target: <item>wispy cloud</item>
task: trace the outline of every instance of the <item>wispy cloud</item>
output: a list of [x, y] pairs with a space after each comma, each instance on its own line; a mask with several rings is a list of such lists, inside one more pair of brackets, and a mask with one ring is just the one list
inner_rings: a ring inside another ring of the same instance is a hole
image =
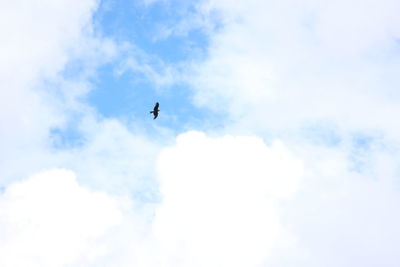
[[394, 101], [398, 96], [394, 89], [399, 81], [395, 71], [399, 67], [392, 58], [398, 58], [396, 38], [398, 30], [398, 18], [391, 12], [398, 6], [394, 1], [370, 2], [366, 5], [357, 2], [347, 3], [336, 1], [323, 5], [315, 1], [307, 1], [300, 4], [293, 1], [270, 2], [260, 1], [240, 1], [233, 4], [223, 1], [207, 1], [203, 4], [217, 10], [227, 18], [224, 27], [210, 36], [209, 58], [196, 66], [197, 75], [192, 78], [197, 104], [221, 111], [221, 107], [237, 118], [246, 117], [242, 121], [253, 121], [255, 128], [264, 125], [281, 128], [290, 127], [308, 119], [332, 118], [339, 124], [349, 128], [379, 128], [394, 135], [398, 134], [398, 128], [389, 120], [400, 111]]

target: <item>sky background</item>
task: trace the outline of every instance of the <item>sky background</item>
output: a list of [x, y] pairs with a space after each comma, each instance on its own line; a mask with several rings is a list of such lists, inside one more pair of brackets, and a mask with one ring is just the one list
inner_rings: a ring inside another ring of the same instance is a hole
[[[56, 266], [223, 267], [274, 267], [399, 266], [400, 262], [400, 128], [399, 124], [400, 106], [400, 3], [395, 0], [335, 0], [331, 1], [315, 0], [201, 0], [195, 1], [173, 0], [79, 0], [0, 1], [0, 267]], [[160, 116], [154, 121], [150, 113], [156, 101], [160, 103]]]

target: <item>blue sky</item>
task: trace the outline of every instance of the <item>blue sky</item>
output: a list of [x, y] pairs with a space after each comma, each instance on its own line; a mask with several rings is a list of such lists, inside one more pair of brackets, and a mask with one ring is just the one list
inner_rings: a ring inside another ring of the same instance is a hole
[[[110, 1], [44, 0], [39, 4], [16, 0], [0, 4], [0, 59], [0, 244], [0, 267], [43, 266], [242, 267], [398, 266], [400, 261], [397, 247], [400, 240], [398, 204], [400, 200], [400, 128], [398, 122], [400, 111], [398, 44], [400, 36], [399, 2], [391, 0], [374, 1], [214, 0], [114, 0]], [[160, 103], [160, 115], [155, 121], [150, 113], [156, 101]]]
[[[180, 4], [178, 9], [175, 4], [159, 2], [149, 6], [129, 1], [112, 1], [101, 4], [95, 15], [95, 30], [100, 34], [118, 41], [134, 44], [134, 48], [151, 57], [147, 60], [151, 67], [155, 69], [164, 68], [159, 65], [176, 65], [204, 57], [207, 40], [206, 34], [199, 29], [193, 29], [181, 36], [175, 35], [159, 38], [162, 33], [162, 27], [171, 27], [181, 22], [190, 11], [190, 3], [187, 8]], [[194, 107], [191, 100], [192, 96], [191, 92], [187, 85], [179, 81], [170, 85], [158, 86], [141, 73], [130, 70], [126, 70], [118, 73], [117, 69], [126, 57], [133, 53], [127, 49], [117, 60], [100, 68], [95, 78], [95, 89], [88, 97], [88, 102], [97, 108], [102, 115], [109, 117], [127, 116], [142, 117], [156, 101], [160, 102], [165, 113], [172, 113], [179, 118], [176, 122], [169, 121], [175, 128], [188, 121], [188, 118], [197, 119], [202, 116], [201, 110]]]

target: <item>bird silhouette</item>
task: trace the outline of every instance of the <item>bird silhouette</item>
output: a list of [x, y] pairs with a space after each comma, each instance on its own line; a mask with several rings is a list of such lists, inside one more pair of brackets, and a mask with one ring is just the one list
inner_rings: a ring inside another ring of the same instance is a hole
[[154, 119], [156, 119], [158, 116], [159, 108], [158, 110], [159, 104], [157, 101], [154, 107], [152, 112], [151, 110], [150, 113], [152, 113], [154, 115]]

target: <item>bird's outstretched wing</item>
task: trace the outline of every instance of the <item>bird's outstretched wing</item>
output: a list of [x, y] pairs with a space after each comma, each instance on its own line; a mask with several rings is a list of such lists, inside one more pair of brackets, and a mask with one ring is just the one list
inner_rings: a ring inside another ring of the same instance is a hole
[[157, 101], [154, 107], [154, 110], [158, 110], [159, 104]]

